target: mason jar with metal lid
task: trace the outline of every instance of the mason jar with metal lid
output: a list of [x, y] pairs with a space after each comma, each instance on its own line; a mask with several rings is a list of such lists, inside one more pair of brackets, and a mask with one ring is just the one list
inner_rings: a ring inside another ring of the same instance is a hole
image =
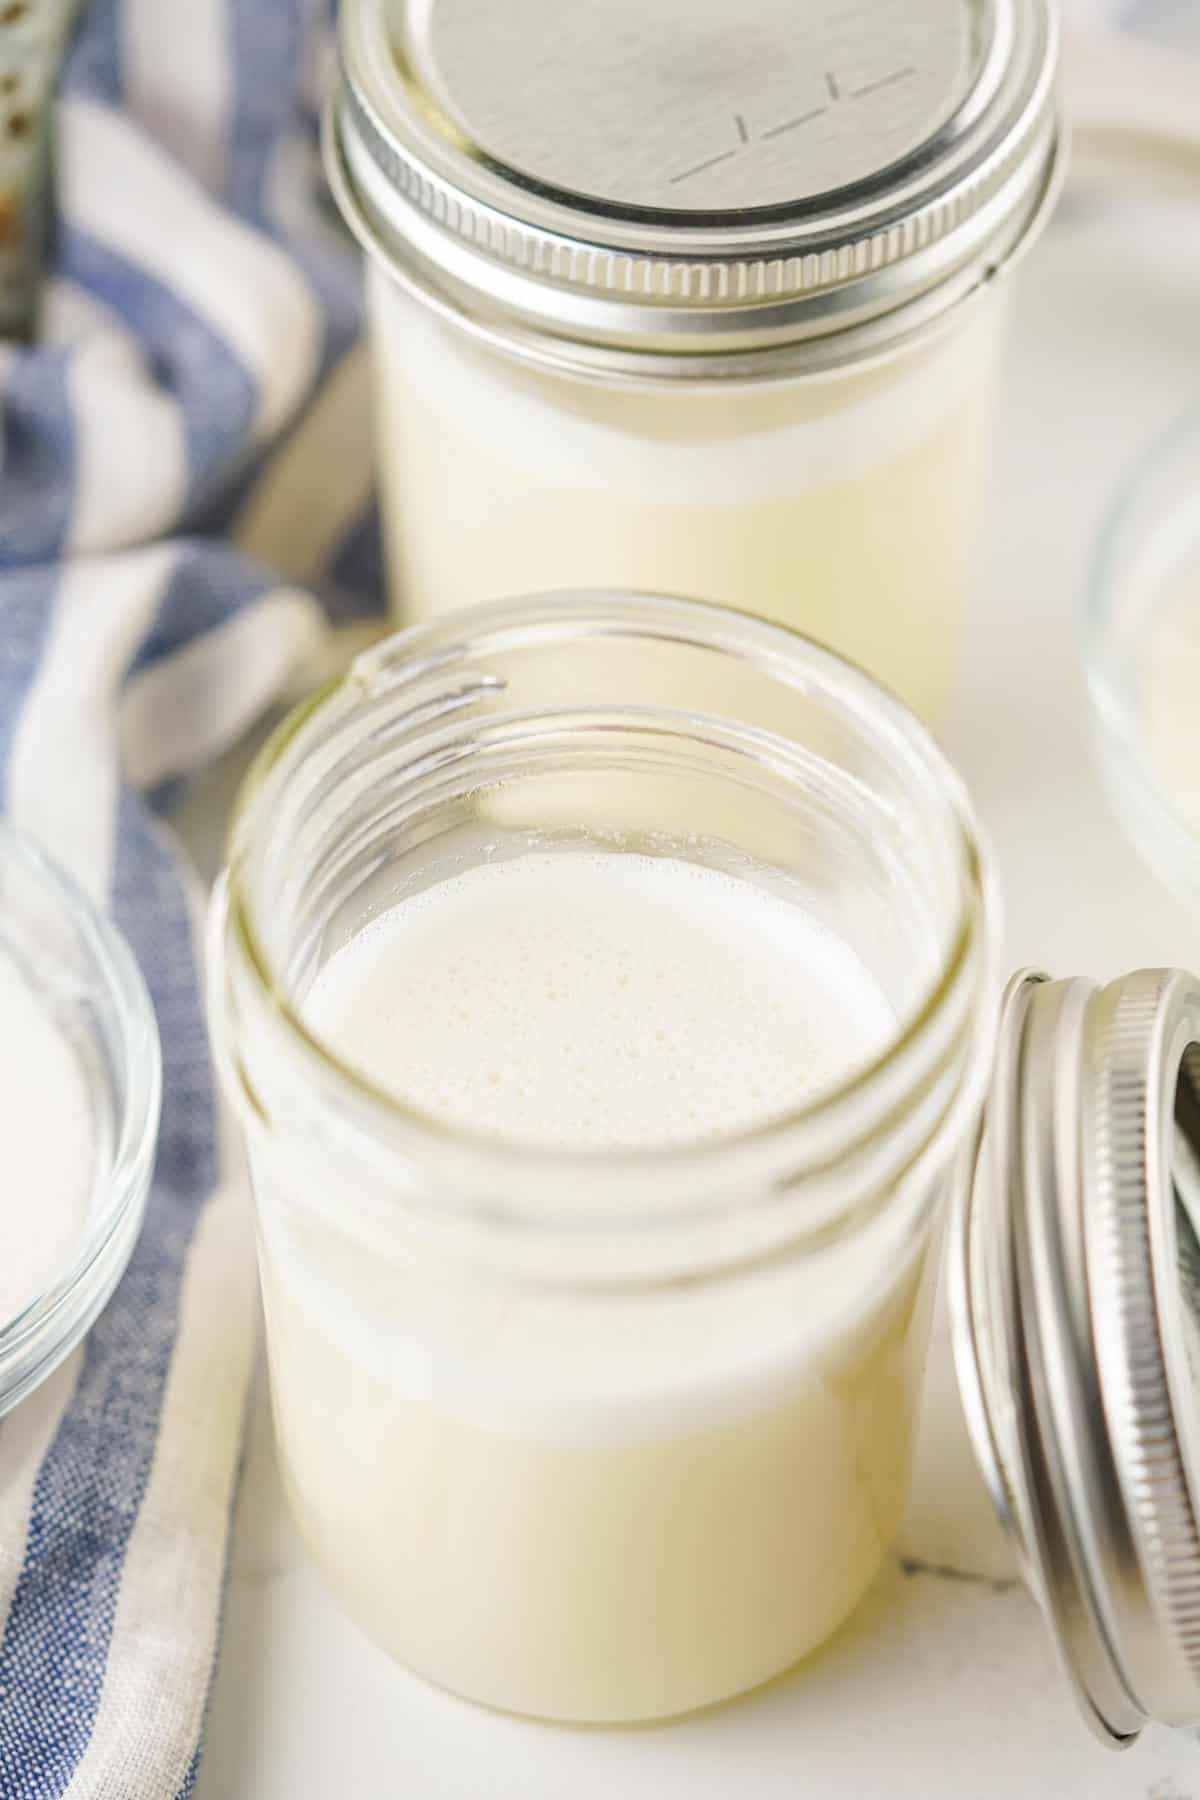
[[1047, 215], [1059, 160], [1054, 98], [1056, 36], [1048, 0], [879, 0], [798, 8], [787, 0], [616, 0], [596, 8], [539, 0], [492, 8], [471, 0], [344, 0], [340, 87], [327, 124], [327, 163], [340, 204], [370, 254], [370, 301], [377, 356], [381, 474], [396, 608], [412, 621], [499, 594], [593, 583], [704, 595], [803, 629], [858, 661], [928, 713], [946, 689], [971, 580], [1005, 272]]

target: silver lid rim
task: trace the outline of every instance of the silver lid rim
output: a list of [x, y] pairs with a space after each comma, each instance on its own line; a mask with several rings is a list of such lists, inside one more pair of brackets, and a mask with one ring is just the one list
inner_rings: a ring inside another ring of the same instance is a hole
[[1088, 1722], [1101, 1738], [1121, 1746], [1131, 1741], [1150, 1716], [1130, 1686], [1120, 1653], [1123, 1627], [1138, 1604], [1136, 1593], [1114, 1599], [1112, 1589], [1133, 1563], [1130, 1523], [1114, 1465], [1114, 1450], [1103, 1423], [1084, 1243], [1088, 1017], [1096, 991], [1093, 982], [1073, 980], [1042, 983], [1033, 993], [1018, 1046], [1016, 1166], [1010, 1175], [1010, 1225], [1015, 1261], [1016, 1351], [1021, 1458], [1031, 1497], [1032, 1557], [1039, 1571], [1041, 1596], [1072, 1684]]
[[983, 1146], [964, 1178], [953, 1215], [948, 1264], [956, 1359], [969, 1429], [996, 1509], [1018, 1546], [1028, 1579], [1048, 1615], [1061, 1660], [1088, 1721], [1109, 1743], [1128, 1744], [1149, 1719], [1180, 1726], [1200, 1721], [1200, 1433], [1195, 1372], [1189, 1363], [1179, 1269], [1176, 1187], [1176, 1099], [1183, 1071], [1192, 1060], [1189, 1141], [1200, 1170], [1200, 1094], [1193, 1091], [1200, 1038], [1200, 982], [1179, 972], [1148, 971], [1105, 987], [1025, 973], [1010, 985], [997, 1050], [996, 1079]]
[[473, 252], [440, 244], [437, 227], [397, 200], [390, 225], [369, 205], [369, 190], [353, 180], [344, 154], [336, 106], [331, 102], [323, 116], [322, 151], [327, 179], [342, 215], [365, 253], [397, 284], [481, 342], [525, 362], [589, 378], [704, 379], [754, 380], [833, 370], [884, 359], [944, 327], [947, 316], [1013, 270], [1036, 241], [1055, 208], [1065, 180], [1069, 145], [1061, 125], [1056, 129], [1028, 211], [1011, 217], [1004, 235], [984, 234], [983, 251], [947, 267], [936, 244], [924, 269], [924, 285], [906, 284], [895, 293], [883, 277], [869, 296], [850, 290], [810, 296], [805, 308], [756, 306], [749, 314], [726, 313], [720, 333], [708, 323], [663, 308], [618, 320], [610, 307], [596, 308], [588, 295], [566, 309], [567, 323], [535, 315], [524, 299], [527, 278], [489, 265], [485, 273]]
[[967, 1424], [995, 1509], [1017, 1551], [1023, 1575], [1047, 1618], [1061, 1668], [1087, 1725], [1103, 1742], [1118, 1748], [1133, 1742], [1145, 1721], [1119, 1674], [1096, 1603], [1078, 1520], [1066, 1488], [1057, 1430], [1081, 1397], [1072, 1355], [1076, 1304], [1047, 1305], [1047, 1280], [1060, 1292], [1064, 1272], [1078, 1272], [1078, 1257], [1062, 1253], [1060, 1229], [1071, 1224], [1055, 1207], [1035, 1209], [1043, 1240], [1033, 1253], [1022, 1194], [1029, 1171], [1026, 1136], [1037, 1155], [1056, 1160], [1056, 1143], [1028, 1119], [1029, 1100], [1056, 1107], [1040, 1068], [1034, 1087], [1026, 1057], [1037, 1002], [1045, 1025], [1050, 1001], [1050, 1039], [1058, 1035], [1053, 1015], [1071, 988], [1075, 1015], [1091, 984], [1053, 983], [1040, 971], [1023, 971], [1011, 981], [1005, 997], [993, 1087], [977, 1161], [968, 1169], [953, 1213], [948, 1253], [948, 1282], [957, 1370]]
[[781, 219], [739, 212], [698, 225], [688, 215], [622, 216], [616, 208], [584, 209], [527, 189], [445, 141], [407, 98], [376, 0], [359, 0], [342, 8], [342, 79], [326, 144], [341, 203], [372, 250], [387, 262], [426, 265], [444, 286], [528, 327], [588, 342], [679, 353], [729, 351], [852, 328], [864, 318], [892, 311], [977, 263], [976, 280], [1007, 257], [1042, 217], [1059, 154], [1054, 94], [1058, 26], [1043, 0], [1011, 0], [1020, 29], [1000, 31], [977, 89], [933, 143], [875, 183], [832, 196], [825, 211], [806, 204]]
[[1190, 1384], [1179, 1291], [1179, 1244], [1172, 1163], [1178, 1089], [1186, 1053], [1200, 1038], [1200, 984], [1180, 972], [1146, 972], [1113, 984], [1099, 998], [1092, 1099], [1091, 1166], [1088, 1172], [1087, 1255], [1097, 1358], [1108, 1429], [1152, 1610], [1128, 1623], [1130, 1674], [1156, 1719], [1173, 1725], [1194, 1724], [1200, 1715], [1200, 1530], [1197, 1525], [1197, 1392]]

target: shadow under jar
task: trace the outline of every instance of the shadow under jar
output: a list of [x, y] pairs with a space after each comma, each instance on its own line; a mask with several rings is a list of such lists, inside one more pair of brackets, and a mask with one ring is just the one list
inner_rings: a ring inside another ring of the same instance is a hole
[[1042, 0], [861, 0], [857, 6], [796, 6], [792, 0], [619, 0], [588, 8], [540, 0], [486, 10], [464, 0], [349, 0], [342, 10], [340, 90], [327, 122], [327, 166], [340, 206], [368, 251], [382, 496], [396, 609], [409, 622], [508, 593], [597, 585], [705, 596], [792, 625], [859, 662], [925, 714], [936, 713], [951, 678], [975, 568], [993, 379], [1005, 308], [999, 275], [1032, 240], [1053, 199], [1057, 161], [1054, 18]]
[[[877, 1572], [904, 1507], [928, 1319], [931, 1249], [951, 1161], [977, 1117], [992, 1029], [989, 910], [972, 823], [957, 779], [913, 716], [856, 670], [784, 630], [720, 608], [654, 597], [560, 593], [491, 607], [407, 633], [368, 652], [278, 731], [243, 797], [214, 917], [213, 1032], [247, 1127], [257, 1204], [274, 1408], [284, 1474], [301, 1531], [347, 1609], [393, 1655], [444, 1686], [497, 1707], [563, 1720], [631, 1720], [679, 1714], [752, 1688], [812, 1650], [843, 1620]], [[306, 1000], [323, 968], [379, 914], [487, 862], [582, 848], [608, 856], [669, 857], [735, 877], [799, 908], [851, 948], [887, 997], [895, 1028], [846, 1080], [745, 1130], [652, 1149], [575, 1151], [518, 1143], [426, 1115], [347, 1064], [307, 1021]]]

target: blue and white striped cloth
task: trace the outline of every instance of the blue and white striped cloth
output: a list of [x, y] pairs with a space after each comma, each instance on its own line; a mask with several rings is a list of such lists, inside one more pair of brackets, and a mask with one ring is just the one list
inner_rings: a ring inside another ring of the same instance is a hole
[[119, 1290], [85, 1345], [52, 1381], [0, 1425], [0, 1795], [3, 1800], [159, 1800], [190, 1792], [217, 1642], [222, 1577], [257, 1314], [242, 1158], [215, 1091], [201, 1008], [201, 891], [170, 839], [163, 812], [179, 780], [223, 748], [320, 653], [327, 625], [380, 604], [356, 259], [324, 200], [316, 149], [316, 109], [330, 50], [330, 0], [93, 0], [68, 60], [57, 121], [59, 234], [42, 335], [35, 347], [0, 346], [0, 803], [109, 908], [135, 948], [157, 1007], [166, 1064], [161, 1146], [146, 1227]]

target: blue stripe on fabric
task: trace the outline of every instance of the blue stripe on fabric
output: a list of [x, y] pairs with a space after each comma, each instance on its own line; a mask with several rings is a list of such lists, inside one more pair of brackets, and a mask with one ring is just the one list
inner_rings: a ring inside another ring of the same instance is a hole
[[170, 847], [137, 798], [125, 792], [120, 805], [120, 826], [111, 912], [130, 943], [144, 972], [156, 1012], [163, 1048], [163, 1102], [154, 1187], [164, 1187], [174, 1209], [189, 1216], [189, 1228], [217, 1178], [216, 1108], [206, 1023], [201, 997], [202, 981], [189, 906]]
[[[7, 1621], [0, 1621], [0, 1800], [47, 1800], [64, 1792], [92, 1736], [107, 1674], [118, 1683], [123, 1671], [108, 1665], [121, 1581], [154, 1457], [160, 1449], [161, 1408], [177, 1333], [180, 1294], [195, 1226], [214, 1181], [216, 1137], [212, 1085], [187, 901], [144, 799], [123, 795], [118, 810], [113, 908], [147, 973], [162, 1031], [165, 1083], [162, 1136], [147, 1224], [120, 1287], [83, 1347], [78, 1384], [39, 1471], [24, 1558]], [[45, 346], [19, 352], [7, 382], [0, 503], [0, 799], [16, 721], [43, 651], [60, 570], [51, 561], [67, 546], [77, 470], [68, 386], [69, 352]], [[257, 408], [256, 382], [229, 344], [162, 281], [68, 224], [57, 247], [60, 269], [124, 316], [156, 380], [180, 403], [190, 464], [186, 508], [171, 530], [225, 525], [265, 453], [248, 446]], [[302, 213], [285, 227], [268, 217], [279, 144], [286, 135], [310, 153], [287, 167], [321, 194], [309, 119], [297, 91], [304, 28], [333, 7], [335, 0], [227, 0], [234, 79], [232, 203], [253, 225], [274, 235], [308, 277], [325, 313], [324, 370], [358, 331], [360, 306], [330, 236], [310, 231]], [[144, 668], [278, 583], [225, 546], [189, 546], [135, 666]], [[67, 88], [110, 104], [123, 94], [124, 0], [92, 0], [63, 74]], [[379, 567], [377, 526], [364, 522], [338, 547], [335, 610], [347, 618], [369, 609]], [[200, 1746], [183, 1745], [191, 1762], [177, 1800], [192, 1795]]]
[[54, 600], [62, 571], [56, 564], [0, 572], [0, 811], [4, 806], [6, 776], [13, 738], [23, 702], [39, 664], [52, 617]]
[[319, 115], [312, 115], [299, 92], [294, 98], [289, 133], [295, 153], [287, 172], [301, 187], [299, 221], [302, 233], [298, 238], [289, 219], [285, 227], [273, 213], [263, 221], [301, 265], [325, 308], [329, 361], [339, 359], [362, 332], [364, 306], [359, 252], [329, 188], [322, 164]]
[[[233, 0], [231, 32], [236, 83], [231, 133], [230, 194], [236, 209], [283, 245], [316, 294], [323, 324], [318, 383], [362, 331], [362, 306], [357, 253], [331, 200], [321, 165], [316, 122], [307, 108], [302, 89], [308, 34], [329, 9], [325, 0]], [[271, 190], [275, 161], [284, 143], [299, 151], [287, 175], [303, 184], [304, 193], [294, 196], [312, 224], [307, 234], [298, 235], [277, 217]]]
[[381, 522], [377, 498], [372, 498], [369, 505], [344, 536], [335, 551], [327, 570], [326, 609], [335, 622], [342, 623], [376, 614], [386, 609], [386, 581]]
[[120, 313], [139, 342], [156, 382], [178, 400], [184, 415], [189, 462], [188, 498], [183, 523], [242, 469], [244, 448], [253, 426], [257, 400], [256, 382], [232, 347], [173, 291], [139, 265], [123, 258], [85, 232], [73, 229], [63, 236], [62, 270]]
[[305, 0], [232, 0], [229, 21], [231, 64], [236, 83], [232, 113], [230, 172], [230, 198], [237, 213], [256, 223], [264, 223], [269, 169], [276, 147], [291, 127], [304, 52]]
[[164, 1101], [158, 1157], [146, 1225], [115, 1295], [87, 1338], [78, 1383], [35, 1484], [26, 1552], [0, 1648], [0, 1792], [6, 1800], [47, 1800], [62, 1794], [89, 1742], [99, 1705], [124, 1561], [156, 1451], [161, 1406], [177, 1329], [181, 1284], [195, 1225], [216, 1178], [214, 1100], [190, 917], [169, 853], [139, 802], [125, 794], [120, 804], [113, 910], [145, 972], [158, 1015], [164, 1057]]
[[278, 576], [225, 542], [207, 541], [185, 545], [175, 566], [153, 622], [130, 668], [131, 675], [173, 654], [194, 638], [204, 635], [265, 594], [283, 585]]
[[207, 543], [229, 536], [250, 494], [281, 443], [281, 438], [275, 438], [271, 443], [244, 456], [229, 480], [217, 487], [191, 510], [187, 522], [189, 531]]
[[69, 349], [40, 347], [20, 355], [9, 371], [0, 399], [2, 440], [0, 447], [0, 565], [49, 560], [61, 554], [67, 535], [75, 493], [76, 461], [74, 427], [67, 381]]
[[194, 1792], [199, 1773], [203, 1744], [203, 1736], [197, 1745], [194, 1752], [184, 1781], [179, 1790], [175, 1800], [189, 1800]]
[[[204, 1751], [212, 1710], [217, 1670], [223, 1649], [226, 1625], [226, 1612], [229, 1594], [229, 1568], [227, 1559], [222, 1577], [216, 1627], [216, 1648], [212, 1664], [209, 1669], [198, 1735], [189, 1766], [175, 1800], [190, 1800], [197, 1781]], [[236, 1508], [247, 1468], [247, 1441], [244, 1433], [229, 1501], [231, 1519]]]
[[302, 153], [296, 160], [296, 172], [305, 186], [303, 223], [310, 225], [311, 236], [299, 238], [274, 219], [264, 221], [306, 277], [320, 304], [323, 328], [320, 380], [361, 335], [363, 320], [362, 286], [357, 251], [329, 197], [316, 131], [298, 110], [292, 132], [302, 143]]
[[193, 784], [194, 775], [177, 775], [150, 788], [143, 788], [142, 793], [144, 802], [155, 815], [166, 819], [182, 805]]
[[120, 0], [90, 0], [84, 26], [78, 33], [64, 63], [61, 83], [63, 90], [114, 104], [119, 103], [123, 95], [123, 75], [121, 53]]

